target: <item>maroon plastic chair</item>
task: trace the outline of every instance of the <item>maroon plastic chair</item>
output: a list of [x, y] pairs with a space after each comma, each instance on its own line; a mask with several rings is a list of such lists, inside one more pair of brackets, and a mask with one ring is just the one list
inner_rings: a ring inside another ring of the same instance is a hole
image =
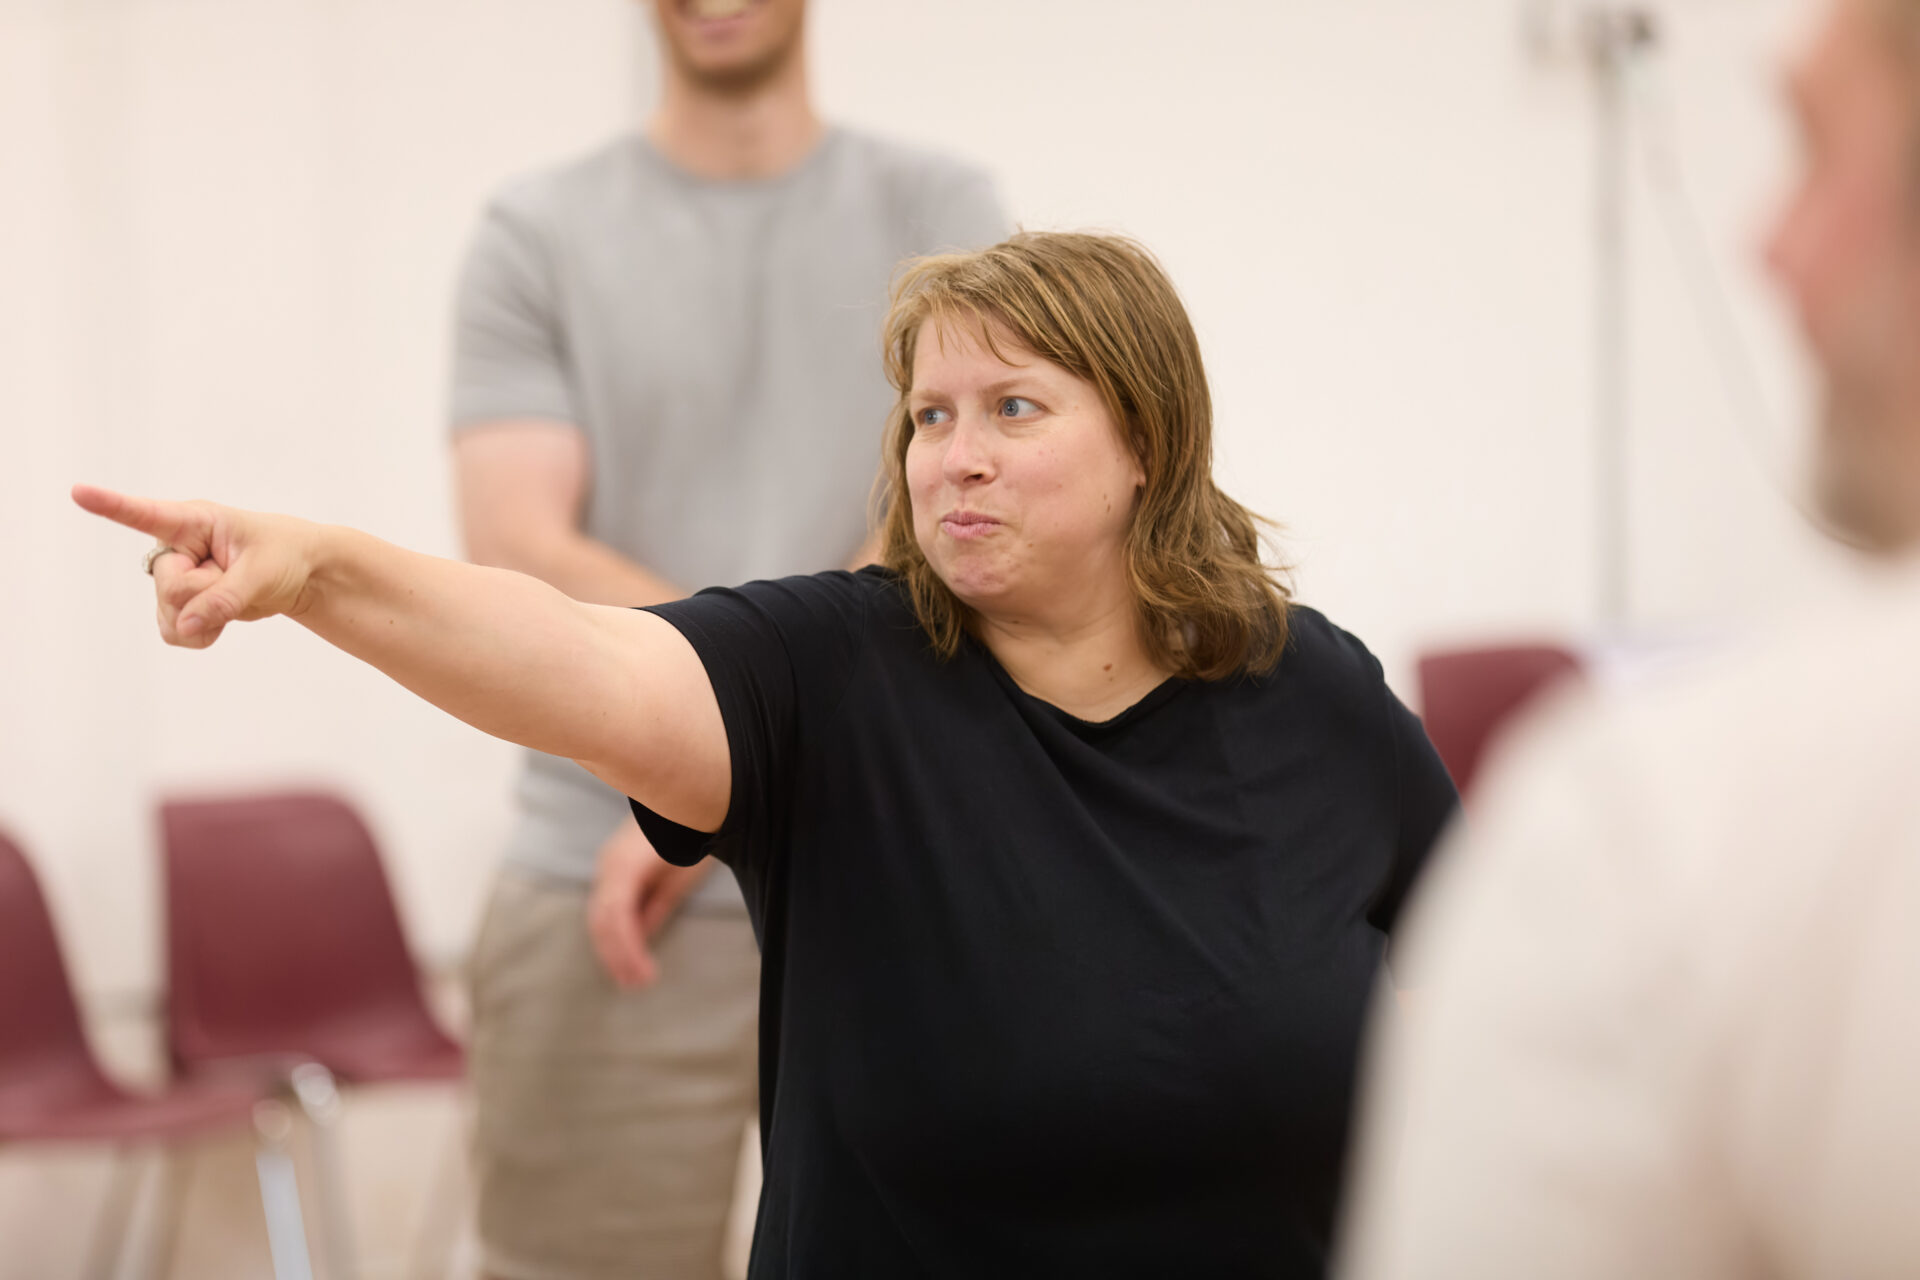
[[168, 1046], [177, 1068], [186, 1075], [239, 1065], [283, 1070], [301, 1062], [317, 1062], [343, 1082], [450, 1079], [463, 1075], [463, 1052], [429, 1014], [381, 863], [368, 830], [348, 804], [325, 794], [290, 793], [236, 798], [169, 802], [162, 806], [167, 935]]
[[[0, 1143], [110, 1143], [116, 1146], [114, 1175], [96, 1234], [89, 1274], [110, 1275], [121, 1252], [136, 1185], [128, 1157], [137, 1146], [155, 1146], [168, 1151], [170, 1165], [156, 1256], [170, 1268], [191, 1141], [255, 1127], [261, 1104], [272, 1107], [265, 1089], [229, 1082], [180, 1085], [160, 1094], [133, 1094], [110, 1079], [99, 1066], [87, 1043], [45, 898], [25, 856], [15, 843], [0, 833]], [[268, 1170], [276, 1168], [262, 1152], [261, 1185], [277, 1272], [287, 1247], [306, 1253], [296, 1194], [290, 1207], [273, 1191]], [[297, 1275], [311, 1273], [310, 1261], [288, 1269]], [[257, 1135], [278, 1150], [264, 1127]]]
[[1469, 797], [1489, 748], [1507, 726], [1535, 700], [1562, 681], [1580, 677], [1584, 669], [1576, 653], [1552, 644], [1451, 650], [1429, 654], [1419, 661], [1422, 716], [1427, 733], [1464, 798]]
[[[333, 1273], [350, 1277], [357, 1272], [334, 1124], [340, 1105], [333, 1084], [458, 1079], [464, 1076], [464, 1053], [432, 1019], [379, 856], [366, 825], [345, 802], [325, 793], [292, 792], [241, 797], [174, 801], [161, 805], [167, 931], [168, 1049], [177, 1070], [185, 1075], [240, 1071], [259, 1079], [284, 1079], [312, 1126], [319, 1212]], [[451, 1213], [461, 1149], [456, 1134], [429, 1199], [430, 1223]], [[416, 1256], [428, 1247], [430, 1231], [416, 1242]]]

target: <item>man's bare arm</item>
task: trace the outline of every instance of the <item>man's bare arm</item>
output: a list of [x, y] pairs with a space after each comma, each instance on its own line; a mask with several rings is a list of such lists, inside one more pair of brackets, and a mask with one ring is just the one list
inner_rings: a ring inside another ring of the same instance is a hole
[[625, 606], [649, 605], [684, 597], [684, 588], [582, 531], [580, 519], [590, 487], [591, 459], [585, 434], [572, 424], [550, 420], [507, 420], [462, 429], [454, 444], [460, 513], [468, 556], [473, 562], [529, 574], [584, 602]]

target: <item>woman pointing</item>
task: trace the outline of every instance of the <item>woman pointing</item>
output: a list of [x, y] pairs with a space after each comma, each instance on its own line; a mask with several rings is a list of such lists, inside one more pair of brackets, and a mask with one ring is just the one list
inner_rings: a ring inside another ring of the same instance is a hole
[[1114, 237], [1027, 233], [979, 254], [921, 260], [901, 278], [886, 327], [886, 359], [900, 398], [888, 431], [885, 567], [751, 584], [637, 612], [580, 604], [528, 577], [411, 554], [354, 531], [203, 504], [154, 502], [81, 487], [80, 505], [155, 536], [161, 634], [200, 648], [231, 624], [283, 613], [485, 732], [578, 761], [627, 795], [657, 850], [674, 862], [717, 855], [741, 878], [763, 947], [762, 1101], [766, 1172], [751, 1273], [756, 1277], [1058, 1276], [1320, 1276], [1325, 1266], [1362, 1018], [1401, 899], [1457, 800], [1442, 765], [1362, 644], [1290, 598], [1260, 559], [1254, 519], [1211, 481], [1211, 406], [1198, 346], [1177, 294], [1146, 252]]

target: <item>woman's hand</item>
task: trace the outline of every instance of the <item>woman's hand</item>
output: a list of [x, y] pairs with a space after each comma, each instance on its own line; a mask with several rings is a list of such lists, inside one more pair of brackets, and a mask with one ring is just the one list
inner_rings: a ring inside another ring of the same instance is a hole
[[280, 614], [297, 617], [306, 607], [323, 527], [297, 518], [242, 511], [205, 502], [173, 502], [127, 496], [94, 486], [75, 485], [72, 499], [85, 510], [155, 537], [170, 550], [152, 560], [161, 636], [168, 644], [201, 649], [215, 642], [230, 621], [252, 621]]

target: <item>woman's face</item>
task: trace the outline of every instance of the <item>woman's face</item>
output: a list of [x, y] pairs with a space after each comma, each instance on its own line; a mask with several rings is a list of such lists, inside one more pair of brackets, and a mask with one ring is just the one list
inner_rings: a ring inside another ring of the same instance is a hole
[[994, 621], [1069, 624], [1127, 599], [1123, 542], [1144, 477], [1095, 386], [1051, 363], [1022, 351], [1003, 329], [993, 333], [1006, 361], [986, 349], [976, 325], [927, 321], [918, 333], [908, 409], [914, 426], [904, 462], [916, 538], [930, 565], [962, 602]]

